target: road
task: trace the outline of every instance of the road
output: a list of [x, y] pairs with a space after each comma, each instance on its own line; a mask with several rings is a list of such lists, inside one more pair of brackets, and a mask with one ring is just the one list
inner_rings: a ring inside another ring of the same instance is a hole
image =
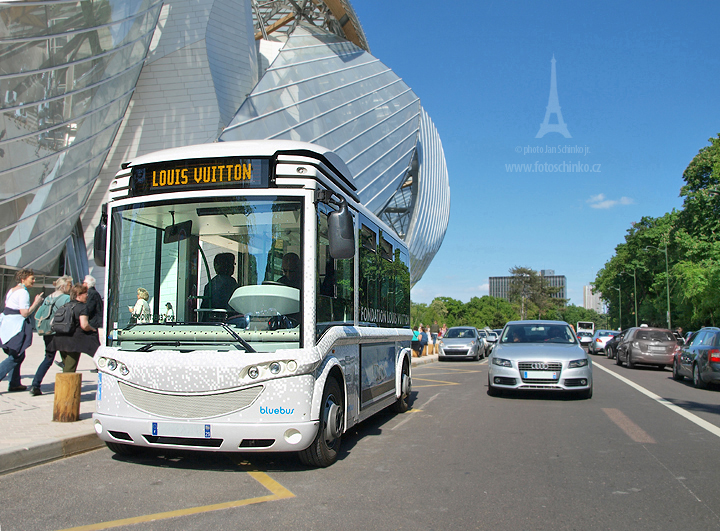
[[517, 530], [522, 529], [598, 530], [603, 529], [720, 529], [720, 505], [716, 499], [720, 464], [720, 392], [695, 390], [689, 383], [673, 382], [670, 370], [643, 369], [629, 370], [599, 356], [594, 356], [594, 398], [585, 401], [536, 393], [492, 398], [486, 394], [487, 361], [430, 364], [414, 368], [414, 409], [402, 415], [381, 414], [347, 433], [340, 461], [326, 469], [306, 469], [290, 456], [174, 455], [123, 459], [103, 449], [4, 476], [0, 486], [0, 527], [2, 531], [63, 529], [82, 526], [86, 529], [114, 528], [139, 530], [338, 529], [352, 528], [426, 530], [469, 529]]

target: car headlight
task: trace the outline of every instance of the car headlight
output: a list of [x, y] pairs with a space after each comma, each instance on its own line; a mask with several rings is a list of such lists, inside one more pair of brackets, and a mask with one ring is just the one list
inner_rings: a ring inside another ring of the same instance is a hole
[[588, 360], [586, 359], [580, 359], [576, 360], [569, 361], [568, 368], [577, 368], [584, 367], [588, 365]]
[[512, 367], [512, 363], [510, 360], [499, 358], [493, 357], [492, 359], [492, 363], [499, 366], [506, 367]]

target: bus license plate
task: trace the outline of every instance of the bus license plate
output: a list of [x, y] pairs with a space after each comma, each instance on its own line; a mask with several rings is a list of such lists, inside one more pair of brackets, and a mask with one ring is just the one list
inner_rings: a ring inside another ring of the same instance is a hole
[[157, 436], [183, 437], [198, 438], [211, 438], [211, 425], [207, 424], [173, 423], [167, 422], [152, 422], [152, 435]]
[[558, 372], [540, 371], [524, 371], [523, 376], [524, 379], [540, 379], [549, 380], [547, 379], [558, 380]]

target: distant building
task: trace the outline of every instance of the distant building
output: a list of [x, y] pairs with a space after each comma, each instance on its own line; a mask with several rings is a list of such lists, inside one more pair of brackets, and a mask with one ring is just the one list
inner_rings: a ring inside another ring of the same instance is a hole
[[[553, 298], [567, 299], [567, 283], [565, 275], [555, 275], [555, 270], [541, 270], [540, 275], [544, 278], [548, 285], [555, 288], [559, 288], [558, 292], [552, 295]], [[511, 276], [503, 276], [501, 277], [489, 277], [489, 295], [491, 296], [508, 300], [508, 294], [511, 280], [515, 277]]]
[[599, 313], [604, 313], [603, 301], [601, 300], [602, 294], [601, 292], [593, 293], [593, 286], [589, 285], [585, 285], [583, 288], [583, 307], [586, 309], [590, 309], [594, 310]]

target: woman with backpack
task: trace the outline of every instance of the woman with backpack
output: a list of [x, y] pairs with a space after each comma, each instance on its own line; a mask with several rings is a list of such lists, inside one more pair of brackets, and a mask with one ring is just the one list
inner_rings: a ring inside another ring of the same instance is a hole
[[0, 362], [0, 380], [4, 379], [8, 374], [12, 372], [8, 392], [24, 391], [28, 387], [21, 385], [20, 367], [25, 357], [25, 350], [32, 344], [32, 315], [43, 301], [42, 294], [37, 294], [31, 306], [28, 289], [34, 285], [35, 279], [33, 269], [21, 269], [16, 273], [15, 278], [17, 285], [8, 291], [5, 301], [5, 307], [0, 317], [0, 345], [8, 356], [4, 361]]
[[75, 373], [82, 352], [93, 356], [100, 345], [97, 329], [90, 325], [86, 303], [88, 295], [88, 288], [84, 284], [78, 283], [71, 288], [71, 301], [66, 304], [72, 309], [72, 326], [67, 334], [60, 334], [54, 326], [55, 332], [49, 344], [48, 349], [59, 350], [63, 363], [63, 373]]
[[56, 289], [51, 295], [47, 297], [35, 314], [36, 328], [39, 335], [42, 336], [45, 343], [45, 357], [37, 369], [29, 391], [32, 396], [37, 396], [42, 395], [40, 387], [43, 379], [53, 362], [57, 351], [51, 348], [50, 344], [53, 337], [53, 333], [50, 326], [54, 315], [57, 309], [63, 306], [70, 301], [70, 292], [73, 285], [73, 277], [65, 275], [57, 279], [53, 284]]

